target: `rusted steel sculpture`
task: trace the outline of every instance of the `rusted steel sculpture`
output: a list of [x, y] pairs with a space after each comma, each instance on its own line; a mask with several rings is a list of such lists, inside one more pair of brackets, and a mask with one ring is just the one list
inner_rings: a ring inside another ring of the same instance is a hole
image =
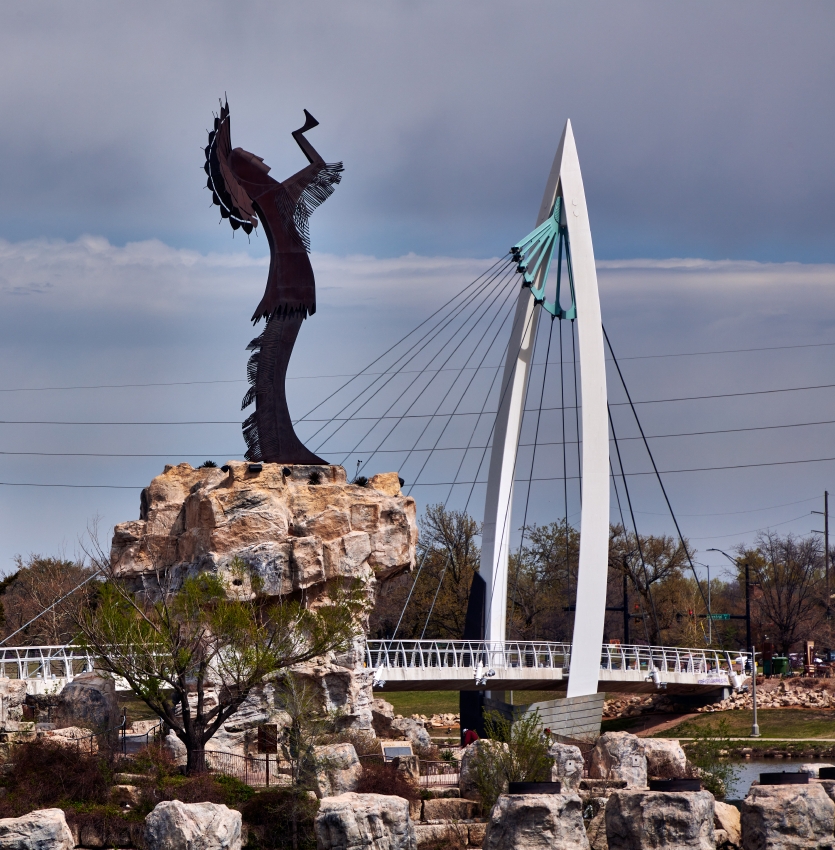
[[261, 158], [241, 148], [231, 149], [229, 110], [227, 101], [216, 118], [205, 149], [207, 184], [223, 217], [229, 221], [234, 230], [241, 229], [248, 234], [262, 222], [269, 243], [271, 257], [266, 291], [252, 317], [253, 324], [265, 318], [266, 329], [247, 346], [253, 353], [248, 363], [247, 374], [251, 385], [242, 402], [242, 411], [255, 401], [256, 409], [242, 424], [247, 447], [245, 456], [248, 460], [291, 464], [323, 464], [327, 463], [305, 447], [295, 434], [286, 401], [285, 380], [289, 360], [302, 322], [316, 311], [315, 280], [308, 254], [310, 248], [309, 216], [332, 192], [341, 179], [343, 163], [326, 163], [303, 134], [319, 124], [305, 109], [305, 124], [292, 134], [310, 164], [281, 183], [269, 176], [270, 169]]

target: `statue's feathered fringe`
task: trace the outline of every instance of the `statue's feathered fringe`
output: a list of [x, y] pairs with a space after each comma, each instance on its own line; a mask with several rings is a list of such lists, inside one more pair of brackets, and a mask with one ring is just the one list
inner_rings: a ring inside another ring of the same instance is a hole
[[[250, 385], [242, 401], [241, 410], [247, 409], [256, 399], [256, 387], [260, 350], [264, 336], [263, 331], [259, 336], [251, 341], [246, 350], [254, 351], [247, 363], [247, 378]], [[261, 453], [257, 421], [257, 409], [242, 424], [243, 435], [247, 446], [245, 457], [249, 462], [261, 461]]]
[[335, 186], [341, 181], [342, 174], [344, 167], [342, 162], [325, 164], [316, 177], [303, 191], [295, 206], [291, 206], [286, 193], [279, 193], [276, 200], [279, 211], [283, 218], [286, 230], [291, 233], [295, 230], [299, 240], [308, 253], [310, 248], [309, 218], [313, 211], [333, 194]]

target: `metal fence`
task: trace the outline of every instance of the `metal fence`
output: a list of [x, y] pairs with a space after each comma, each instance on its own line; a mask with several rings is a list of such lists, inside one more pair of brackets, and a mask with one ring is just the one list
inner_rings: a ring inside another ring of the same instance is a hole
[[215, 772], [236, 778], [248, 785], [255, 787], [268, 787], [287, 784], [290, 772], [289, 767], [278, 760], [276, 756], [264, 755], [241, 755], [228, 752], [205, 750], [203, 754], [203, 762], [202, 769], [207, 772]]
[[455, 763], [444, 761], [427, 761], [421, 760], [419, 765], [420, 769], [420, 787], [455, 786], [459, 785], [460, 775], [460, 766], [457, 762]]

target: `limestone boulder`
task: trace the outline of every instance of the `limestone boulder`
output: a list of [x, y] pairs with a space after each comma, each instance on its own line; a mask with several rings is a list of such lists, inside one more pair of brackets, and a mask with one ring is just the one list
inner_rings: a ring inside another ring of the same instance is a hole
[[391, 722], [391, 729], [394, 737], [409, 740], [413, 745], [426, 746], [430, 746], [432, 742], [424, 723], [410, 718], [398, 717]]
[[551, 781], [561, 781], [563, 792], [576, 792], [579, 788], [583, 773], [584, 763], [583, 757], [579, 747], [562, 743], [554, 742], [549, 749], [549, 755], [553, 762], [551, 773]]
[[673, 739], [647, 738], [640, 738], [640, 743], [647, 762], [647, 772], [650, 777], [669, 779], [674, 778], [684, 778], [687, 774], [687, 758], [678, 741]]
[[820, 850], [831, 850], [835, 844], [835, 805], [820, 784], [809, 785], [753, 786], [742, 804], [741, 817], [742, 847], [746, 850], [788, 850], [792, 848], [816, 848]]
[[186, 804], [179, 801], [168, 801], [158, 804], [145, 820], [145, 850], [241, 850], [242, 842], [241, 834], [242, 819], [240, 813], [221, 804], [205, 803]]
[[81, 673], [63, 687], [59, 695], [57, 705], [52, 709], [51, 718], [56, 728], [78, 726], [93, 730], [117, 729], [120, 719], [114, 680], [96, 672]]
[[177, 737], [172, 730], [162, 739], [162, 744], [163, 748], [174, 761], [178, 765], [185, 765], [187, 760], [187, 750], [185, 744]]
[[461, 757], [459, 773], [459, 786], [461, 798], [481, 802], [481, 797], [476, 780], [476, 763], [483, 759], [482, 764], [492, 760], [491, 749], [498, 747], [508, 748], [506, 744], [501, 744], [488, 739], [479, 739], [465, 748]]
[[399, 797], [376, 794], [345, 793], [337, 796], [323, 798], [315, 822], [315, 828], [318, 850], [417, 850], [415, 828], [410, 816], [408, 801]]
[[24, 680], [0, 677], [0, 726], [4, 726], [9, 722], [20, 722], [23, 718], [23, 708], [26, 697], [26, 684]]
[[315, 775], [316, 795], [320, 798], [337, 796], [346, 792], [351, 792], [355, 791], [362, 776], [362, 767], [354, 746], [349, 743], [342, 743], [313, 747], [313, 758]]
[[416, 755], [404, 756], [396, 757], [392, 760], [392, 764], [395, 768], [398, 774], [400, 774], [408, 781], [412, 782], [417, 785], [420, 780], [420, 758]]
[[608, 850], [715, 850], [714, 820], [714, 797], [708, 792], [660, 792], [625, 790], [612, 792], [605, 805], [605, 816]]
[[61, 809], [54, 808], [34, 811], [19, 818], [0, 818], [0, 850], [73, 850], [75, 843], [72, 833], [68, 827], [64, 813]]
[[[110, 558], [116, 573], [138, 588], [159, 568], [173, 572], [174, 577], [206, 570], [224, 575], [235, 556], [247, 561], [259, 576], [267, 593], [281, 595], [326, 584], [326, 580], [343, 576], [386, 579], [413, 567], [417, 534], [415, 501], [401, 494], [397, 473], [375, 475], [368, 488], [349, 484], [342, 466], [310, 467], [263, 463], [260, 471], [251, 471], [247, 462], [229, 461], [224, 468], [193, 469], [189, 464], [170, 465], [141, 492], [139, 519], [115, 526]], [[320, 483], [314, 486], [310, 473], [317, 472]]]
[[627, 788], [647, 788], [647, 760], [641, 739], [626, 732], [608, 732], [600, 736], [592, 752], [589, 774], [593, 778], [627, 781]]
[[714, 825], [717, 837], [717, 849], [721, 841], [725, 848], [741, 847], [741, 811], [735, 806], [716, 800], [714, 804]]
[[550, 850], [557, 847], [563, 850], [588, 850], [589, 843], [582, 817], [582, 806], [579, 796], [572, 794], [502, 794], [492, 809], [483, 844], [484, 850], [505, 850], [510, 847], [516, 850]]

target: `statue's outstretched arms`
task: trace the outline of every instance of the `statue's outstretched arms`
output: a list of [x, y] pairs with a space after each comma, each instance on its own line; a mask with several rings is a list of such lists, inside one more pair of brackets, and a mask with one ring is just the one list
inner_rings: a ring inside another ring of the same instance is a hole
[[214, 128], [209, 134], [209, 143], [205, 149], [206, 161], [204, 166], [207, 176], [207, 185], [213, 194], [213, 203], [219, 205], [222, 217], [228, 219], [233, 229], [241, 228], [248, 234], [259, 224], [249, 195], [237, 178], [231, 166], [232, 151], [228, 102], [221, 106], [220, 115], [214, 119]]
[[304, 126], [292, 134], [310, 163], [310, 164], [286, 180], [281, 183], [287, 192], [276, 199], [286, 227], [293, 226], [306, 250], [310, 251], [309, 218], [313, 211], [332, 194], [336, 185], [340, 182], [344, 168], [342, 163], [326, 163], [309, 141], [305, 138], [304, 133], [318, 125], [318, 121], [304, 109], [306, 120]]

